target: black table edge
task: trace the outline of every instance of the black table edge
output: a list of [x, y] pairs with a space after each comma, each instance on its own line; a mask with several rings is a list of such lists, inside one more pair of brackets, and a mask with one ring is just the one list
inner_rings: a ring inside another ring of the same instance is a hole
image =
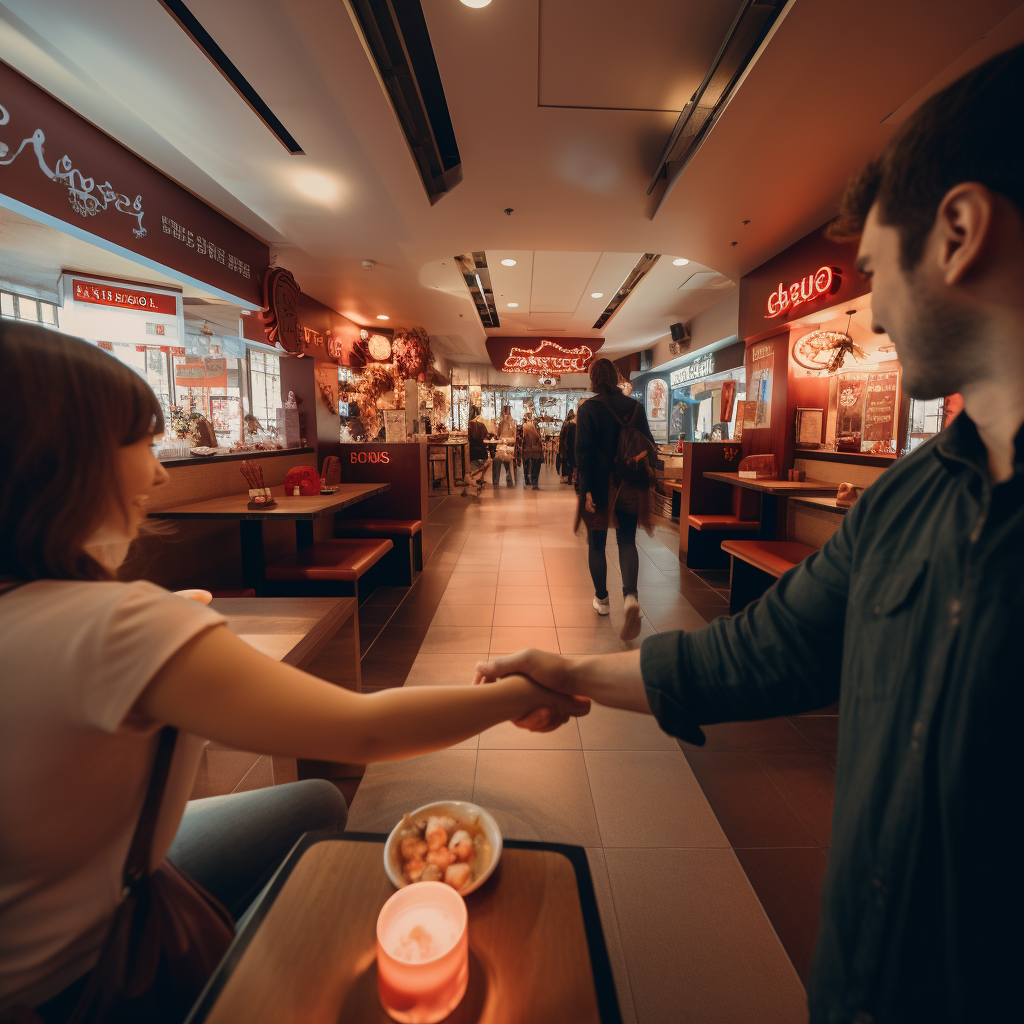
[[[237, 935], [187, 1017], [185, 1024], [203, 1024], [291, 873], [307, 850], [319, 842], [337, 840], [385, 844], [388, 833], [378, 833], [317, 831], [304, 834], [297, 842], [272, 878], [257, 907]], [[585, 930], [601, 1024], [623, 1024], [585, 848], [576, 845], [505, 839], [502, 845], [507, 848], [556, 852], [569, 860], [574, 870]]]

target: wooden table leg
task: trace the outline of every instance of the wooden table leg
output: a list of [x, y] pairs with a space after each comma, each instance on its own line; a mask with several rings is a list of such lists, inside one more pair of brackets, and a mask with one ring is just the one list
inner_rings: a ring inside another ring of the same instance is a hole
[[263, 596], [265, 580], [265, 562], [263, 540], [263, 521], [259, 519], [239, 519], [243, 581], [243, 587], [255, 589], [257, 596]]

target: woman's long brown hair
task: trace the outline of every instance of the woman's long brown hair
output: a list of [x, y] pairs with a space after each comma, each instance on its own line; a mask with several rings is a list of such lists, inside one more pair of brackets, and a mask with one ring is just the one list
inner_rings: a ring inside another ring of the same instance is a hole
[[40, 327], [11, 321], [0, 321], [0, 575], [23, 581], [50, 579], [96, 580], [110, 578], [110, 573], [83, 548], [118, 493], [115, 456], [117, 450], [163, 430], [163, 415], [155, 394], [136, 372], [90, 343]]

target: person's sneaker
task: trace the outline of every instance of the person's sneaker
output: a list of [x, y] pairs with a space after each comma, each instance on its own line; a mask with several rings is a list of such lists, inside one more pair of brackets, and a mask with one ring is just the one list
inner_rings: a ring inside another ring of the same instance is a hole
[[607, 597], [603, 599], [600, 599], [595, 596], [593, 600], [593, 606], [599, 615], [610, 615], [610, 599]]
[[635, 595], [629, 594], [624, 599], [624, 607], [625, 619], [619, 638], [624, 641], [634, 640], [639, 634], [641, 630], [641, 619], [643, 614]]

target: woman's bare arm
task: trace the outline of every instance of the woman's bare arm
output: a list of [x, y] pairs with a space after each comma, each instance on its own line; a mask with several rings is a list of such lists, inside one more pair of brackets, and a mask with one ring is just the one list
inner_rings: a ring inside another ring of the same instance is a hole
[[554, 693], [518, 675], [486, 687], [463, 686], [398, 688], [374, 694], [358, 694], [269, 659], [219, 625], [201, 634], [175, 654], [142, 693], [134, 709], [152, 719], [240, 749], [312, 759], [361, 763], [410, 757], [447, 747], [508, 719], [524, 719], [532, 728], [545, 731], [589, 710], [589, 702]]

